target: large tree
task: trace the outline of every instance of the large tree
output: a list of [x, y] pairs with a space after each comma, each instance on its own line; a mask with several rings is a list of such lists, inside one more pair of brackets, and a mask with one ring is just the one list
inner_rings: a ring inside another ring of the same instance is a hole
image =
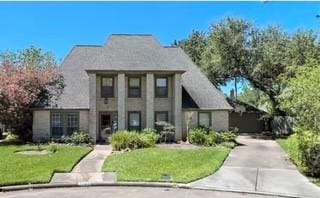
[[177, 40], [174, 41], [173, 46], [178, 46], [182, 48], [191, 58], [193, 62], [199, 66], [200, 66], [200, 63], [201, 57], [205, 49], [207, 40], [206, 35], [203, 31], [192, 31], [192, 33], [185, 39], [179, 41]]
[[[239, 81], [243, 80], [249, 83], [251, 87], [263, 92], [268, 98], [271, 105], [272, 114], [285, 115], [279, 104], [279, 96], [286, 87], [286, 79], [293, 77], [295, 68], [299, 66], [305, 66], [307, 62], [317, 63], [320, 59], [319, 43], [316, 35], [311, 31], [299, 31], [290, 35], [277, 26], [270, 26], [266, 28], [259, 28], [248, 22], [242, 19], [226, 18], [219, 22], [212, 25], [207, 35], [206, 46], [200, 58], [199, 65], [213, 83], [217, 86], [224, 85], [231, 81], [235, 81], [235, 89], [237, 92], [237, 85]], [[190, 42], [194, 48], [198, 48], [197, 42]], [[184, 43], [188, 43], [185, 39]]]
[[53, 56], [47, 53], [43, 53], [40, 48], [31, 47], [20, 52], [12, 53], [3, 53], [0, 65], [0, 122], [11, 128], [14, 132], [18, 134], [23, 138], [27, 137], [32, 124], [32, 117], [31, 108], [41, 106], [48, 105], [53, 100], [57, 99], [62, 93], [64, 85], [62, 76], [55, 63]]

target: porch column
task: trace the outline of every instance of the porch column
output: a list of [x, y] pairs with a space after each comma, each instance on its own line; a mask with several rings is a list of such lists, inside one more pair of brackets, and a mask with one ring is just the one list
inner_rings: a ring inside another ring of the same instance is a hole
[[96, 105], [97, 93], [96, 95], [97, 87], [96, 74], [94, 73], [89, 73], [89, 110], [89, 134], [93, 141], [94, 142], [96, 142], [97, 138], [97, 114]]
[[181, 74], [176, 73], [174, 76], [174, 114], [175, 132], [175, 137], [176, 141], [178, 141], [182, 139], [182, 91], [181, 78]]
[[149, 128], [154, 128], [154, 74], [152, 73], [147, 73], [146, 88], [146, 127]]
[[125, 74], [123, 73], [119, 73], [117, 78], [118, 80], [118, 105], [117, 103], [118, 109], [118, 130], [122, 130], [125, 129], [125, 123], [126, 119], [125, 112]]

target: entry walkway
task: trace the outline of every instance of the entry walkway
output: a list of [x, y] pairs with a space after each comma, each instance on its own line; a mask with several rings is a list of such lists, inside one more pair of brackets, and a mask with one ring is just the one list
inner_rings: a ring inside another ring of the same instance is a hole
[[55, 173], [50, 183], [53, 184], [60, 184], [89, 183], [108, 182], [112, 183], [116, 182], [116, 175], [113, 173], [108, 172], [108, 173], [101, 171], [104, 162], [108, 155], [110, 155], [112, 151], [111, 145], [96, 145], [92, 151], [83, 159], [78, 163], [71, 173]]
[[278, 144], [273, 140], [256, 139], [249, 136], [241, 136], [236, 140], [243, 145], [235, 148], [230, 154], [222, 166], [215, 174], [200, 180], [191, 183], [190, 186], [203, 188], [225, 190], [271, 193], [277, 195], [286, 195], [302, 197], [320, 197], [320, 188], [311, 182], [298, 171]]

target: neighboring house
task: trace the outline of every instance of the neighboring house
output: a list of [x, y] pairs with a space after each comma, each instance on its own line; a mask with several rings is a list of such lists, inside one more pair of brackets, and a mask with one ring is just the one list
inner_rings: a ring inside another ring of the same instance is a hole
[[229, 103], [233, 108], [229, 115], [229, 126], [232, 128], [238, 128], [238, 132], [243, 133], [257, 133], [270, 130], [270, 122], [268, 118], [266, 118], [262, 117], [268, 114], [264, 111], [253, 106], [238, 100], [236, 100], [231, 94], [230, 98], [227, 98], [227, 99]]
[[105, 45], [100, 46], [92, 45], [78, 45], [73, 48], [62, 64], [62, 69], [66, 85], [63, 95], [57, 103], [45, 108], [33, 109], [33, 141], [45, 140], [67, 136], [78, 130], [89, 132], [94, 141], [103, 140], [115, 131], [124, 129], [135, 130], [155, 127], [155, 121], [166, 121], [172, 123], [175, 127], [175, 139], [178, 141], [186, 137], [185, 113], [189, 111], [195, 112], [189, 127], [196, 127], [200, 125], [210, 126], [218, 130], [229, 130], [229, 111], [233, 109], [228, 103], [222, 93], [218, 91], [186, 54], [180, 48], [170, 47], [164, 47], [151, 35], [142, 35], [114, 34], [109, 37]]

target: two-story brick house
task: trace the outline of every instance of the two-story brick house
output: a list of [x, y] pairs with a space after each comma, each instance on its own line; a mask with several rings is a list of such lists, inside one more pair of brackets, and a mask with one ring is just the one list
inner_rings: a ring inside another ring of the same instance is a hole
[[228, 103], [222, 93], [216, 89], [206, 77], [184, 52], [180, 48], [164, 47], [151, 35], [138, 35], [116, 34], [110, 36], [105, 45], [100, 46], [92, 45], [78, 45], [73, 48], [62, 64], [62, 70], [65, 80], [66, 87], [60, 100], [48, 107], [35, 109], [33, 113], [33, 137], [35, 141], [70, 135], [77, 130], [87, 131], [95, 142], [104, 139], [109, 135], [121, 129], [138, 130], [145, 128], [155, 128], [155, 121], [166, 121], [171, 123], [176, 127], [175, 139], [180, 140], [186, 137], [186, 127], [185, 114], [189, 111], [194, 111], [190, 127], [205, 126], [214, 128], [218, 130], [229, 130], [229, 112], [232, 108]]

